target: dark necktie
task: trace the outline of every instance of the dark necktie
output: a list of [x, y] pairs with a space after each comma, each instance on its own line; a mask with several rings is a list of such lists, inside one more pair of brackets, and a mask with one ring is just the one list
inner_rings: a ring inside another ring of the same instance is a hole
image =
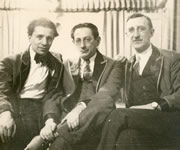
[[52, 66], [50, 62], [50, 58], [49, 58], [47, 53], [44, 57], [44, 55], [40, 55], [36, 53], [35, 57], [34, 58], [34, 59], [36, 63], [37, 64], [41, 63], [43, 65], [41, 66], [46, 66], [50, 69], [52, 69]]
[[90, 60], [88, 59], [86, 60], [85, 61], [85, 66], [83, 70], [83, 79], [87, 81], [90, 81], [92, 77], [92, 72], [90, 68]]
[[133, 66], [134, 71], [139, 75], [140, 70], [140, 66], [139, 62], [140, 58], [138, 59], [136, 59], [136, 61], [134, 65]]

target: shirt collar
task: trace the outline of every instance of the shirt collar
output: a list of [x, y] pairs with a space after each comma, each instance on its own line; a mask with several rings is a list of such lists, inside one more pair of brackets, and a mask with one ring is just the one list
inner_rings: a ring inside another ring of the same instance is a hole
[[140, 59], [140, 61], [147, 61], [150, 57], [152, 54], [152, 46], [150, 43], [150, 46], [144, 51], [140, 53], [135, 52], [135, 55], [137, 60]]
[[[94, 62], [97, 55], [97, 51], [90, 59], [89, 57], [90, 62]], [[84, 63], [84, 59], [81, 58], [81, 59]]]
[[36, 54], [30, 45], [30, 54], [31, 62], [34, 61], [34, 58]]

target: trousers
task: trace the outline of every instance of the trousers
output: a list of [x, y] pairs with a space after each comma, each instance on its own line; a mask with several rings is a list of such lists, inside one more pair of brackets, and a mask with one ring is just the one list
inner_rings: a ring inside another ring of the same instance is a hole
[[18, 110], [16, 107], [16, 111], [13, 113], [13, 117], [15, 121], [16, 125], [16, 132], [14, 138], [8, 143], [0, 143], [1, 146], [2, 144], [2, 150], [23, 150], [26, 146], [31, 140], [34, 136], [39, 135], [40, 130], [42, 125], [41, 119], [42, 111], [42, 106], [41, 99], [19, 99], [18, 102]]
[[168, 148], [179, 149], [180, 143], [180, 112], [176, 111], [177, 112], [164, 112], [156, 110], [126, 109], [120, 108], [115, 110], [109, 115], [103, 128], [101, 139], [97, 150], [151, 150], [161, 148]]

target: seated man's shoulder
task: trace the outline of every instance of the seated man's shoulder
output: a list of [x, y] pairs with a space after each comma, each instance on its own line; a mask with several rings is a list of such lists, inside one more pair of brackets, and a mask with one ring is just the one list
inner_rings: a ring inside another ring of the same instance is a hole
[[105, 55], [102, 55], [104, 59], [105, 60], [114, 62], [115, 60]]
[[62, 55], [60, 53], [54, 52], [50, 52], [56, 59], [62, 63], [63, 62]]
[[21, 60], [22, 58], [23, 52], [22, 52], [15, 54], [11, 54], [2, 58], [1, 59], [0, 61], [5, 63], [9, 63], [12, 62], [13, 63]]
[[166, 50], [163, 49], [162, 48], [161, 53], [165, 58], [166, 59], [171, 60], [169, 61], [173, 61], [180, 60], [180, 53], [177, 52], [172, 50]]

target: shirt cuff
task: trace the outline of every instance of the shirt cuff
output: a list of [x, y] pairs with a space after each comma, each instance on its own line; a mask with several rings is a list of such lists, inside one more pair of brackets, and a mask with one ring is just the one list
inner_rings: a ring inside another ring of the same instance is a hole
[[47, 114], [44, 118], [44, 122], [48, 121], [47, 120], [52, 118], [55, 123], [57, 124], [58, 122], [58, 120], [55, 114], [54, 113], [51, 113]]

